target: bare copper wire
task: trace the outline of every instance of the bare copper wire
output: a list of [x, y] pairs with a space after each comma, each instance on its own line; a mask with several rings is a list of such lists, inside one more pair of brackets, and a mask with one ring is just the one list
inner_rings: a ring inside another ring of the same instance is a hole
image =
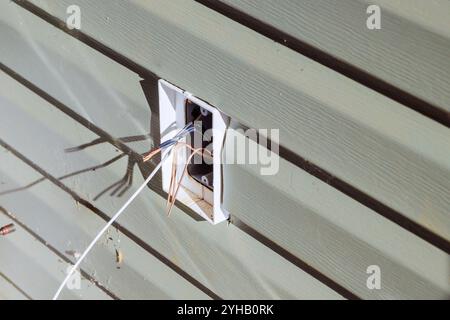
[[143, 157], [143, 162], [145, 162], [149, 160], [154, 156], [161, 151], [161, 148], [157, 148], [157, 149], [152, 150], [149, 152], [144, 156]]
[[192, 152], [187, 160], [180, 178], [176, 184], [176, 163], [174, 159], [172, 166], [171, 184], [169, 188], [168, 207], [167, 211], [167, 215], [170, 216], [171, 211], [176, 200], [176, 197], [179, 191], [180, 186], [183, 179], [187, 171], [187, 168], [194, 155], [200, 152], [205, 152], [212, 156], [212, 153], [208, 150], [204, 148], [199, 148], [195, 149], [191, 146], [185, 143], [181, 143], [185, 146], [189, 148]]
[[14, 224], [12, 223], [9, 224], [4, 226], [0, 228], [0, 235], [3, 236], [4, 236], [15, 231]]
[[[196, 154], [200, 152], [207, 152], [212, 158], [212, 153], [205, 148], [199, 148], [195, 149], [190, 145], [184, 142], [178, 141], [173, 148], [174, 156], [172, 161], [171, 178], [169, 185], [167, 201], [166, 205], [167, 215], [170, 216], [171, 211], [175, 202], [176, 202], [176, 197], [179, 191], [180, 186], [183, 179], [187, 171], [188, 165], [194, 156]], [[177, 153], [180, 147], [185, 147], [191, 150], [191, 154], [189, 156], [187, 160], [180, 178], [177, 183], [176, 175], [177, 171]], [[152, 150], [145, 155], [142, 160], [146, 162], [153, 158], [157, 154], [162, 151], [160, 147], [156, 149]]]

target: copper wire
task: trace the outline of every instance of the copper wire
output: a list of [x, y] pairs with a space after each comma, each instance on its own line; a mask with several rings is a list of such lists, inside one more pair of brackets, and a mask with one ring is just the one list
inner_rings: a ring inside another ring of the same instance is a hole
[[[176, 179], [176, 163], [174, 159], [172, 166], [171, 184], [169, 188], [168, 206], [167, 211], [167, 215], [170, 216], [171, 211], [176, 200], [177, 195], [183, 179], [187, 171], [188, 165], [194, 156], [196, 154], [200, 152], [205, 152], [212, 156], [212, 153], [208, 150], [204, 148], [199, 148], [195, 149], [191, 146], [184, 143], [180, 143], [184, 146], [188, 147], [192, 152], [187, 160], [180, 178], [177, 184]], [[177, 147], [177, 145], [173, 148]]]
[[[199, 148], [195, 149], [190, 145], [186, 143], [181, 141], [177, 141], [171, 150], [174, 154], [172, 162], [171, 175], [168, 191], [168, 195], [166, 205], [167, 215], [170, 216], [171, 211], [176, 201], [176, 197], [178, 193], [183, 179], [187, 171], [188, 165], [191, 161], [195, 154], [201, 152], [209, 154], [210, 157], [212, 157], [212, 153], [205, 148]], [[191, 150], [191, 154], [189, 156], [184, 167], [183, 171], [179, 180], [176, 179], [177, 175], [178, 159], [178, 151], [180, 147], [185, 147]], [[143, 155], [142, 161], [146, 162], [153, 158], [157, 154], [162, 151], [161, 147], [155, 149], [148, 152], [147, 154]]]

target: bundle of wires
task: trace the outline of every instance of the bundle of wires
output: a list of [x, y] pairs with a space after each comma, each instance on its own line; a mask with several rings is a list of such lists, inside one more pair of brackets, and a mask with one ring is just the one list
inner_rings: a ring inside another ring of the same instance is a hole
[[145, 162], [149, 160], [156, 154], [168, 148], [173, 146], [179, 142], [183, 138], [195, 130], [194, 123], [190, 122], [183, 127], [173, 138], [166, 141], [165, 141], [159, 145], [159, 147], [152, 150], [146, 154], [143, 155], [143, 161]]
[[195, 130], [194, 124], [191, 122], [181, 129], [173, 138], [161, 143], [158, 147], [143, 155], [143, 163], [149, 160], [158, 153], [167, 150], [167, 152], [153, 170], [143, 183], [123, 205], [112, 217], [108, 222], [98, 233], [72, 267], [55, 294], [52, 300], [56, 300], [59, 296], [62, 290], [72, 275], [99, 239], [118, 218], [143, 189], [144, 189], [161, 167], [163, 163], [169, 156], [176, 144], [180, 143], [181, 139]]
[[183, 138], [188, 134], [196, 130], [195, 129], [193, 122], [186, 124], [173, 138], [166, 141], [160, 144], [159, 148], [163, 149], [173, 145], [180, 141]]

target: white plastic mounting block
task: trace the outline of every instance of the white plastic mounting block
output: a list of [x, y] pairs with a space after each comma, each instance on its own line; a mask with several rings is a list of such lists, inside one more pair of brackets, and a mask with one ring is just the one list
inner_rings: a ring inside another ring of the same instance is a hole
[[[177, 195], [177, 200], [181, 202], [197, 213], [212, 224], [216, 224], [228, 219], [229, 215], [222, 207], [222, 195], [223, 187], [221, 161], [222, 150], [229, 118], [216, 108], [187, 92], [164, 80], [160, 79], [158, 83], [160, 123], [160, 130], [161, 142], [171, 139], [176, 133], [186, 125], [186, 101], [188, 100], [194, 103], [200, 107], [209, 111], [212, 115], [213, 140], [212, 144], [213, 158], [213, 186], [212, 190], [196, 181], [196, 180], [187, 174], [185, 174], [181, 182], [181, 186]], [[162, 184], [164, 192], [168, 192], [171, 176], [174, 152], [172, 152], [162, 166]], [[177, 180], [178, 182], [184, 169], [184, 165], [190, 152], [188, 148], [180, 148], [183, 152], [177, 152]]]

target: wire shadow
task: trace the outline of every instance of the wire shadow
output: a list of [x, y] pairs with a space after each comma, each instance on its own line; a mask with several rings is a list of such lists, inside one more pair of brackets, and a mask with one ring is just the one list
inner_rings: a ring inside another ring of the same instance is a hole
[[[92, 146], [107, 142], [111, 142], [105, 137], [100, 137], [96, 139], [95, 139], [90, 142], [73, 147], [65, 149], [65, 152], [73, 152], [80, 151]], [[139, 141], [147, 140], [151, 138], [150, 132], [149, 134], [129, 136], [118, 138], [117, 141], [124, 143], [134, 142]]]
[[126, 172], [124, 176], [119, 180], [109, 186], [103, 190], [93, 198], [93, 202], [97, 200], [106, 193], [112, 189], [110, 196], [114, 196], [121, 197], [132, 185], [133, 181], [134, 167], [138, 160], [134, 159], [130, 156], [128, 156], [128, 160]]
[[[114, 183], [104, 189], [93, 198], [93, 201], [96, 201], [105, 194], [110, 191], [110, 196], [115, 196], [120, 197], [124, 195], [131, 187], [133, 182], [134, 168], [135, 164], [141, 161], [141, 158], [136, 159], [133, 155], [128, 155], [128, 159], [127, 168], [125, 174], [121, 179]], [[82, 144], [77, 146], [65, 149], [65, 152], [75, 152], [83, 150], [89, 147], [97, 145], [103, 143], [108, 143], [111, 141], [105, 137], [100, 137], [87, 143]], [[143, 135], [138, 135], [121, 137], [116, 140], [125, 143], [147, 140], [151, 138], [151, 133]], [[124, 152], [121, 157], [125, 156]]]
[[[121, 179], [114, 183], [104, 189], [93, 198], [93, 201], [95, 201], [108, 192], [111, 191], [110, 196], [114, 196], [121, 197], [132, 186], [133, 181], [134, 167], [136, 163], [142, 161], [142, 158], [137, 158], [136, 156], [129, 154], [128, 159], [127, 168], [125, 174]], [[65, 152], [75, 152], [83, 150], [89, 147], [97, 145], [105, 142], [110, 143], [110, 140], [104, 137], [100, 137], [95, 139], [90, 142], [73, 147], [65, 149]], [[151, 134], [147, 134], [143, 135], [138, 135], [122, 137], [118, 138], [117, 140], [123, 143], [133, 142], [147, 140], [151, 138]], [[122, 156], [126, 155], [124, 153]]]
[[[94, 171], [98, 169], [106, 167], [122, 158], [127, 155], [124, 153], [122, 153], [101, 164], [93, 166], [66, 174], [57, 178], [59, 180], [63, 180], [85, 172]], [[20, 187], [0, 192], [0, 196], [17, 192], [25, 190], [34, 186], [48, 179], [46, 177], [42, 177], [22, 187]]]

